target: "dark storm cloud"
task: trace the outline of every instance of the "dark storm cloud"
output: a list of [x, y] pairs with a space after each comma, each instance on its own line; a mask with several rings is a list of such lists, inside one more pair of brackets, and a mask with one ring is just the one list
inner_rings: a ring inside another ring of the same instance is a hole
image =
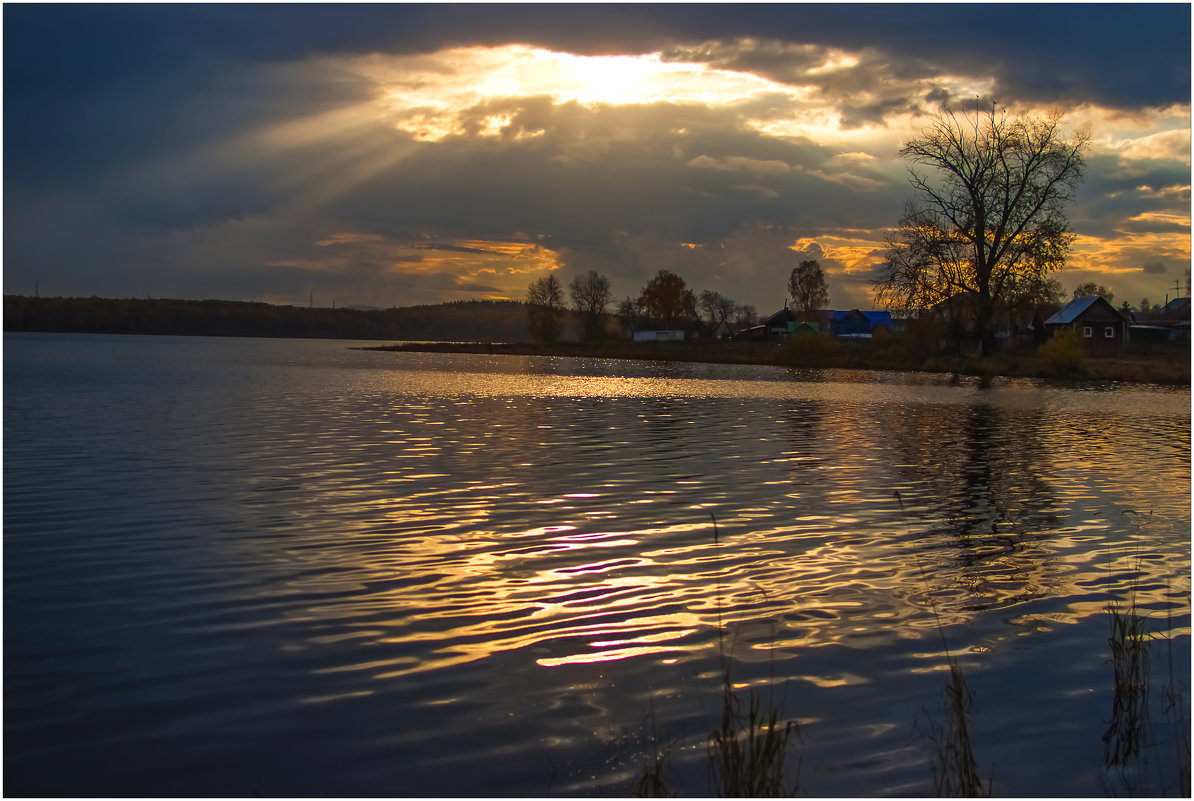
[[[459, 120], [465, 133], [477, 134], [492, 113], [507, 112], [512, 120], [497, 138], [462, 137], [426, 144], [393, 130], [392, 121], [352, 117], [352, 109], [373, 95], [372, 83], [317, 57], [431, 52], [449, 46], [520, 43], [590, 54], [664, 52], [815, 88], [842, 113], [844, 127], [881, 125], [893, 113], [974, 100], [924, 88], [937, 74], [994, 75], [999, 102], [1085, 100], [1125, 109], [1189, 101], [1189, 6], [1179, 5], [1088, 6], [680, 5], [11, 5], [5, 5], [5, 262], [15, 291], [30, 291], [34, 276], [57, 275], [76, 292], [203, 296], [273, 295], [351, 279], [356, 287], [397, 286], [409, 293], [495, 287], [449, 275], [384, 273], [386, 264], [416, 264], [416, 256], [357, 242], [334, 270], [312, 267], [328, 262], [320, 240], [352, 229], [473, 254], [452, 238], [537, 241], [561, 254], [566, 270], [599, 269], [634, 283], [661, 263], [682, 265], [701, 289], [755, 269], [749, 259], [789, 258], [793, 239], [836, 231], [877, 231], [897, 216], [908, 189], [900, 170], [835, 160], [835, 152], [812, 141], [766, 136], [743, 127], [742, 119], [783, 120], [794, 114], [788, 96], [759, 97], [730, 111], [668, 103], [597, 108], [531, 97], [478, 104]], [[1077, 220], [1093, 231], [1134, 215], [1138, 225], [1173, 226], [1138, 215], [1172, 210], [1181, 186], [1189, 186], [1189, 166], [1168, 162], [1118, 177], [1113, 163], [1091, 168], [1091, 208]], [[834, 47], [854, 53], [858, 61], [811, 75]], [[326, 136], [293, 127], [326, 116]]]
[[1162, 233], [1182, 229], [1172, 223], [1131, 219], [1150, 214], [1188, 214], [1190, 199], [1190, 166], [1175, 160], [1152, 159], [1139, 165], [1125, 164], [1117, 156], [1099, 155], [1088, 159], [1086, 176], [1078, 191], [1078, 201], [1072, 215], [1073, 228], [1079, 233], [1102, 236], [1113, 230]]
[[1144, 274], [1167, 274], [1167, 269], [1166, 265], [1160, 262], [1150, 262], [1142, 265], [1141, 269]]
[[819, 5], [815, 4], [547, 5], [339, 5], [317, 4], [237, 5], [6, 5], [5, 94], [85, 93], [114, 84], [133, 82], [170, 64], [183, 74], [201, 72], [195, 66], [267, 60], [280, 61], [327, 54], [429, 52], [446, 46], [519, 42], [585, 53], [642, 53], [676, 45], [726, 41], [746, 37], [804, 45], [793, 52], [755, 52], [755, 68], [778, 76], [825, 46], [882, 51], [890, 61], [923, 76], [930, 65], [959, 69], [980, 65], [998, 75], [1005, 100], [1067, 97], [1126, 107], [1182, 102], [1190, 98], [1190, 7], [1184, 4], [1071, 4]]

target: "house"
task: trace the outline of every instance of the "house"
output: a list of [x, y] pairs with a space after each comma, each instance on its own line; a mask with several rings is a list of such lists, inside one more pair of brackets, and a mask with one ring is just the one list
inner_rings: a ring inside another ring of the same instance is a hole
[[759, 325], [737, 331], [733, 337], [737, 339], [759, 340], [786, 337], [797, 328], [796, 316], [787, 306], [769, 316]]
[[830, 332], [836, 336], [844, 338], [869, 338], [880, 329], [885, 329], [889, 333], [894, 325], [889, 311], [870, 311], [864, 312], [857, 309], [846, 311], [831, 311], [830, 326]]
[[796, 322], [796, 314], [786, 306], [781, 310], [776, 312], [767, 318], [763, 324], [768, 334], [775, 336], [785, 336], [795, 330]]
[[796, 333], [824, 333], [843, 338], [869, 338], [879, 330], [892, 331], [893, 321], [889, 311], [861, 311], [857, 309], [846, 311], [818, 310], [807, 313], [801, 312], [786, 307], [771, 315], [760, 325], [737, 332], [736, 337], [752, 339], [784, 338]]
[[633, 341], [638, 342], [659, 342], [663, 341], [674, 342], [683, 342], [685, 338], [685, 332], [682, 330], [640, 330], [633, 333]]
[[1189, 297], [1171, 299], [1162, 309], [1161, 312], [1152, 318], [1151, 323], [1168, 329], [1169, 341], [1190, 341], [1191, 301]]
[[1120, 345], [1124, 343], [1128, 322], [1122, 314], [1103, 298], [1099, 296], [1088, 296], [1073, 299], [1057, 312], [1043, 322], [1051, 337], [1060, 330], [1074, 329], [1083, 343], [1093, 347], [1112, 345]]

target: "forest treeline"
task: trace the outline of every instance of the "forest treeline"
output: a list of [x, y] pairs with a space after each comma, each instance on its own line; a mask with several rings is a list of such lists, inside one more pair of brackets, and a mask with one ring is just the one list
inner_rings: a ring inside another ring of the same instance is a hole
[[320, 308], [218, 300], [134, 299], [38, 297], [10, 295], [4, 296], [4, 330], [39, 332], [365, 339], [374, 340], [481, 341], [517, 342], [529, 339], [525, 304], [515, 301], [474, 300], [384, 309]]

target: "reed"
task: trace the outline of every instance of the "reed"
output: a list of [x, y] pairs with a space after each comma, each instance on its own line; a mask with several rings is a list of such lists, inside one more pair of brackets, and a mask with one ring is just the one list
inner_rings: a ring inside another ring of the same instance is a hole
[[640, 797], [672, 797], [678, 795], [669, 784], [669, 758], [672, 742], [661, 748], [657, 730], [653, 704], [648, 715], [646, 727], [650, 752], [645, 765], [635, 784], [635, 796]]
[[1148, 744], [1149, 712], [1149, 638], [1144, 617], [1138, 613], [1133, 599], [1127, 609], [1122, 609], [1114, 602], [1108, 605], [1107, 611], [1111, 629], [1108, 639], [1110, 650], [1114, 686], [1111, 722], [1102, 737], [1104, 745], [1104, 761], [1107, 766], [1123, 771], [1130, 765], [1143, 759], [1145, 748]]
[[[1190, 797], [1190, 750], [1188, 712], [1188, 695], [1174, 668], [1172, 610], [1167, 617], [1167, 630], [1164, 635], [1149, 631], [1149, 618], [1138, 607], [1138, 592], [1142, 579], [1139, 559], [1128, 582], [1126, 603], [1112, 596], [1106, 608], [1110, 631], [1107, 639], [1113, 682], [1111, 719], [1102, 737], [1105, 767], [1114, 773], [1108, 789], [1132, 796], [1175, 795]], [[1167, 677], [1161, 687], [1161, 713], [1170, 723], [1173, 754], [1172, 773], [1158, 765], [1150, 767], [1151, 760], [1164, 761], [1157, 738], [1162, 729], [1152, 718], [1153, 675], [1152, 670], [1152, 647], [1161, 636], [1166, 642]], [[1139, 518], [1135, 512], [1128, 510], [1124, 514]]]
[[932, 767], [934, 794], [939, 797], [988, 797], [992, 794], [993, 774], [984, 782], [979, 770], [971, 733], [971, 709], [973, 694], [969, 689], [962, 671], [952, 656], [948, 658], [951, 677], [944, 688], [942, 701], [943, 715], [940, 724], [927, 716], [928, 731], [923, 735], [932, 744]]
[[[949, 646], [944, 627], [936, 607], [928, 594], [928, 607], [933, 616], [946, 658], [950, 677], [943, 691], [942, 704], [942, 719], [939, 723], [926, 713], [927, 729], [923, 736], [932, 746], [932, 770], [935, 794], [940, 797], [990, 797], [994, 784], [994, 767], [985, 784], [980, 774], [971, 732], [971, 714], [973, 694], [969, 689], [963, 672]], [[928, 591], [928, 585], [925, 569], [918, 553], [914, 551], [912, 555]], [[893, 494], [902, 510], [904, 506], [898, 491]]]
[[744, 714], [739, 698], [734, 693], [729, 669], [723, 673], [721, 723], [709, 736], [710, 772], [714, 789], [720, 797], [784, 797], [796, 795], [799, 789], [799, 762], [794, 776], [789, 782], [787, 770], [789, 748], [793, 735], [800, 733], [796, 721], [779, 722], [779, 709], [763, 711], [758, 692], [752, 689], [749, 694], [747, 708]]
[[[789, 775], [789, 757], [800, 735], [798, 722], [791, 720], [780, 722], [780, 707], [770, 706], [765, 710], [759, 692], [753, 688], [748, 692], [745, 707], [734, 689], [731, 664], [732, 643], [727, 650], [725, 622], [723, 618], [720, 582], [716, 588], [718, 651], [721, 673], [720, 719], [717, 726], [708, 736], [707, 746], [709, 775], [715, 793], [721, 797], [785, 797], [795, 795], [799, 790], [800, 759], [798, 755], [794, 774]], [[652, 723], [651, 753], [635, 784], [636, 795], [644, 797], [672, 796], [676, 794], [667, 781], [667, 767], [671, 744], [660, 751]], [[711, 514], [714, 542], [717, 552], [720, 572], [720, 535], [715, 515]]]
[[1163, 702], [1163, 712], [1169, 720], [1171, 725], [1177, 777], [1177, 787], [1180, 797], [1191, 797], [1191, 769], [1190, 724], [1188, 715], [1189, 699], [1187, 689], [1178, 678], [1174, 669], [1173, 658], [1172, 611], [1168, 616], [1167, 641], [1167, 659], [1168, 675], [1166, 685], [1162, 688]]

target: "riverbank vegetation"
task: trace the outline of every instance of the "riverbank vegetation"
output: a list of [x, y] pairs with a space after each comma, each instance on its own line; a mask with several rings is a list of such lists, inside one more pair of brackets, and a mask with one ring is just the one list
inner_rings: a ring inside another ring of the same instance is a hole
[[397, 342], [379, 350], [449, 352], [772, 365], [796, 368], [945, 373], [952, 375], [1026, 377], [1189, 385], [1190, 381], [1190, 344], [1161, 342], [1088, 351], [1078, 342], [1055, 338], [1038, 347], [1030, 344], [1006, 345], [986, 358], [957, 347], [940, 348], [939, 341], [917, 328], [890, 334], [882, 332], [867, 340], [846, 340], [809, 332], [778, 340], [705, 339], [680, 342], [634, 342], [624, 338], [589, 341], [528, 342], [528, 304], [511, 301], [469, 301], [391, 309], [327, 309], [229, 301], [197, 301], [156, 299], [50, 298], [8, 295], [4, 299], [4, 331], [267, 337], [338, 338]]
[[702, 343], [665, 342], [533, 343], [412, 343], [381, 346], [376, 350], [445, 352], [736, 364], [756, 364], [798, 368], [944, 373], [960, 376], [1045, 378], [1135, 382], [1180, 385], [1190, 383], [1190, 351], [1188, 345], [1127, 346], [1116, 352], [1089, 354], [1081, 350], [1059, 352], [1052, 346], [1008, 348], [991, 356], [923, 352], [895, 336], [885, 343], [872, 340], [849, 342], [812, 334], [778, 342], [725, 341]]
[[380, 308], [299, 306], [239, 301], [84, 297], [77, 298], [4, 295], [4, 331], [203, 336], [360, 339], [378, 341], [411, 340], [450, 341], [524, 341], [529, 339], [526, 304], [514, 301], [475, 300], [394, 308]]

